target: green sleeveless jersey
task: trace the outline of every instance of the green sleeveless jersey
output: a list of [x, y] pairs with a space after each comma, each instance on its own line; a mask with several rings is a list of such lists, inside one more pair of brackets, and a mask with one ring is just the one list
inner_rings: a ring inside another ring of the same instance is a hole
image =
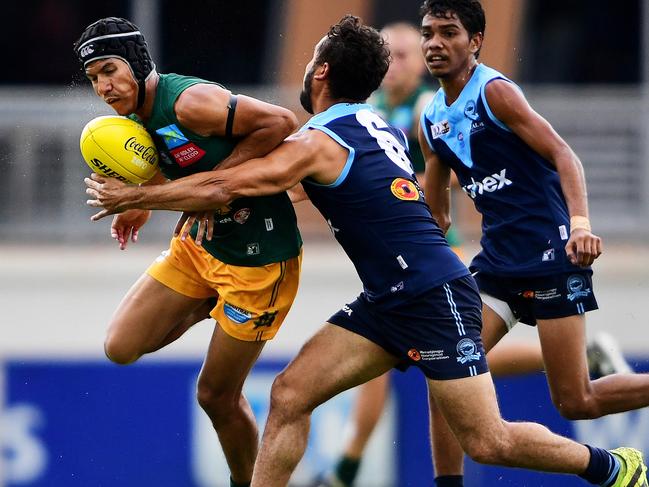
[[[240, 198], [215, 213], [214, 235], [211, 241], [203, 240], [204, 249], [224, 263], [240, 266], [260, 266], [289, 259], [298, 256], [302, 243], [292, 203], [285, 192], [277, 195], [249, 198]], [[180, 124], [174, 110], [175, 102], [183, 91], [194, 85], [203, 83], [216, 84], [202, 79], [174, 74], [160, 74], [151, 116], [144, 125], [153, 138], [159, 153], [159, 162], [162, 173], [169, 179], [176, 179], [199, 172], [212, 170], [231, 153], [239, 139], [233, 138], [200, 136]], [[190, 234], [195, 239], [198, 225], [192, 227]]]

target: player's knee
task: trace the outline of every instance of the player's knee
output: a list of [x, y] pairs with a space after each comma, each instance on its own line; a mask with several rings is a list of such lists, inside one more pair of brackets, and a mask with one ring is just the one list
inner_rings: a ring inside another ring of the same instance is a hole
[[557, 397], [553, 396], [553, 402], [560, 413], [565, 419], [572, 420], [596, 419], [602, 415], [597, 404], [589, 394], [564, 394]]
[[130, 364], [136, 361], [140, 358], [141, 354], [137, 351], [111, 336], [108, 336], [104, 343], [104, 351], [107, 358], [111, 361], [117, 364], [124, 365]]
[[299, 415], [306, 412], [310, 412], [307, 404], [305, 403], [303, 394], [300, 394], [296, 386], [286, 373], [281, 373], [274, 380], [271, 390], [271, 409], [276, 415], [280, 415], [287, 418]]
[[490, 431], [476, 432], [461, 442], [465, 452], [471, 459], [478, 463], [490, 465], [502, 465], [506, 464], [510, 454], [511, 444], [505, 422], [503, 428], [499, 428], [498, 431]]
[[501, 465], [504, 461], [505, 455], [503, 454], [505, 450], [500, 447], [500, 442], [494, 441], [477, 441], [471, 440], [464, 446], [466, 454], [474, 461], [481, 464], [494, 465]]
[[196, 393], [197, 401], [202, 409], [207, 413], [213, 423], [219, 423], [223, 421], [228, 421], [231, 416], [239, 407], [241, 396], [240, 391], [233, 391], [219, 388], [199, 380]]

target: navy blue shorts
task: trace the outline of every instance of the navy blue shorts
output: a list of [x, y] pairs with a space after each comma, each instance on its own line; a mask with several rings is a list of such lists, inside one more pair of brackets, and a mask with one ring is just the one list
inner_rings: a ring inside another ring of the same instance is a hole
[[474, 275], [481, 293], [487, 294], [507, 303], [515, 317], [521, 322], [532, 326], [536, 325], [537, 319], [554, 319], [572, 316], [598, 309], [598, 305], [593, 290], [591, 270], [575, 270], [564, 273], [538, 277], [526, 277], [516, 278], [496, 276], [478, 271]]
[[476, 283], [470, 275], [451, 281], [428, 291], [414, 299], [387, 310], [383, 309], [368, 301], [364, 294], [332, 316], [329, 322], [367, 338], [401, 360], [396, 367], [402, 371], [413, 365], [419, 367], [428, 378], [438, 380], [456, 379], [482, 374], [488, 371], [481, 336], [481, 301]]

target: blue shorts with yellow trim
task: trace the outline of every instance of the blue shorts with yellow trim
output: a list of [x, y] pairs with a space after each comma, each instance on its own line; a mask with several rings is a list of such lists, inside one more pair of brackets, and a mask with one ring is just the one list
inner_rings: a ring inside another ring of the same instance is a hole
[[474, 279], [470, 276], [465, 276], [436, 287], [417, 297], [388, 310], [378, 308], [376, 304], [370, 303], [363, 292], [354, 302], [345, 306], [330, 318], [329, 322], [365, 337], [400, 359], [397, 369], [404, 370], [411, 366], [419, 367], [428, 378], [436, 380], [458, 379], [482, 374], [488, 371], [481, 335], [481, 300]]

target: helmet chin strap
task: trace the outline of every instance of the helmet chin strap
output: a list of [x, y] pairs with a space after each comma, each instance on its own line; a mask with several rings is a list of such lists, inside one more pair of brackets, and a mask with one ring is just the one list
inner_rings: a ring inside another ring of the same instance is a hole
[[146, 81], [144, 80], [138, 80], [137, 82], [138, 86], [137, 103], [136, 109], [140, 109], [143, 105], [145, 100], [145, 93]]

